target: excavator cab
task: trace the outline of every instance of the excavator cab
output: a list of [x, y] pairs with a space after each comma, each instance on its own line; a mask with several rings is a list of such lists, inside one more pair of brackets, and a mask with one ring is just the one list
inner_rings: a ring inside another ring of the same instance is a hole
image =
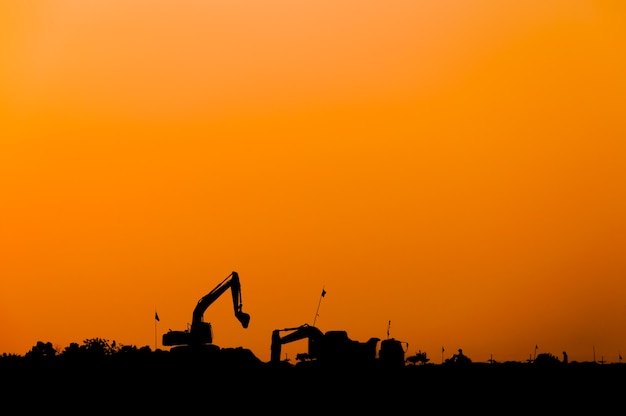
[[194, 324], [196, 325], [192, 325], [191, 332], [193, 335], [192, 343], [197, 344], [208, 344], [212, 343], [213, 337], [212, 325], [208, 322], [198, 322]]

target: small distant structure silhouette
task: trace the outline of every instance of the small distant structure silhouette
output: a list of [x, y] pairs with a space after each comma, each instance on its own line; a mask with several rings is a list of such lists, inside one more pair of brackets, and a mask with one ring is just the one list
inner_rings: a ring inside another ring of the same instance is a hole
[[452, 354], [454, 355], [450, 358], [445, 360], [445, 364], [465, 365], [473, 363], [472, 362], [472, 360], [464, 354], [462, 349], [460, 347], [457, 354]]
[[[302, 362], [311, 360], [311, 359], [310, 355], [306, 352], [302, 352], [304, 353], [297, 353], [296, 355], [296, 359], [298, 362]], [[288, 359], [285, 361], [289, 361]]]
[[406, 358], [406, 361], [413, 365], [423, 365], [427, 364], [430, 360], [427, 356], [427, 353], [420, 350], [418, 350], [418, 352], [414, 355], [410, 356]]
[[378, 356], [379, 361], [385, 366], [390, 367], [403, 367], [406, 362], [405, 354], [408, 350], [409, 345], [408, 342], [399, 340], [389, 336], [390, 334], [391, 320], [388, 320], [387, 331], [387, 338], [381, 341]]

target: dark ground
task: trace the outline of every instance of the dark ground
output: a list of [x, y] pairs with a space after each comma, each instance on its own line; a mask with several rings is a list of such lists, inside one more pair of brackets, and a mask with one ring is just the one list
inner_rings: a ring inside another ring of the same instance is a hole
[[29, 414], [37, 412], [61, 412], [65, 414], [125, 414], [130, 413], [153, 414], [247, 414], [260, 412], [274, 414], [351, 414], [363, 412], [388, 414], [394, 412], [441, 414], [472, 411], [484, 414], [563, 414], [575, 411], [597, 414], [623, 414], [626, 382], [626, 366], [621, 364], [575, 363], [541, 366], [525, 363], [450, 365], [442, 364], [410, 365], [394, 368], [385, 368], [376, 364], [357, 367], [325, 367], [312, 364], [270, 366], [240, 352], [229, 357], [223, 356], [218, 359], [178, 356], [166, 352], [123, 357], [93, 357], [88, 360], [64, 357], [51, 357], [35, 360], [0, 360], [0, 374], [3, 414]]

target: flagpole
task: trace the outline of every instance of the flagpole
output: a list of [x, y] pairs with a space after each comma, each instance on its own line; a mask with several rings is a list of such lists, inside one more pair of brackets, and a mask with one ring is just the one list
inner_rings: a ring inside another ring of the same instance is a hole
[[155, 324], [154, 343], [154, 348], [156, 352], [157, 346], [157, 322], [161, 321], [156, 310], [156, 308], [155, 307], [154, 319], [155, 321], [154, 326]]
[[325, 287], [323, 287], [318, 304], [316, 312], [313, 323], [313, 326], [315, 326], [316, 319], [319, 314], [319, 310], [321, 303], [322, 298], [325, 296], [326, 292], [324, 288]]
[[159, 321], [155, 318], [158, 316], [155, 308], [154, 330], [154, 338], [155, 352], [157, 348], [157, 323]]

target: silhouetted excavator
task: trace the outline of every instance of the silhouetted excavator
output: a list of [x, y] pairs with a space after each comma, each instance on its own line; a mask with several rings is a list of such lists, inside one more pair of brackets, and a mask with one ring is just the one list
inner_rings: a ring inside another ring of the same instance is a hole
[[226, 290], [231, 289], [235, 317], [239, 320], [244, 328], [248, 327], [250, 319], [250, 315], [242, 311], [242, 306], [241, 287], [239, 277], [237, 272], [234, 271], [227, 277], [210, 292], [199, 300], [193, 311], [191, 325], [189, 329], [181, 331], [176, 331], [170, 330], [162, 336], [162, 344], [165, 346], [178, 346], [197, 347], [212, 344], [213, 340], [212, 325], [208, 322], [204, 322], [204, 313], [210, 305], [214, 303]]
[[[314, 361], [319, 364], [328, 366], [349, 365], [363, 365], [372, 364], [376, 357], [376, 348], [380, 339], [374, 337], [365, 342], [361, 342], [350, 339], [346, 331], [340, 330], [328, 331], [324, 333], [316, 327], [306, 324], [297, 327], [277, 329], [272, 332], [270, 364], [276, 364], [281, 362], [281, 355], [282, 345], [304, 339], [308, 339], [308, 352], [304, 354], [297, 354], [301, 361]], [[290, 331], [289, 333], [281, 337], [281, 332]]]

